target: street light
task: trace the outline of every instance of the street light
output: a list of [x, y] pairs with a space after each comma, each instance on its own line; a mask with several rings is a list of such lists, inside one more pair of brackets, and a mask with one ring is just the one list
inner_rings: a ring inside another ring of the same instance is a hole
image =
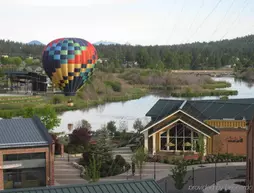
[[156, 178], [156, 160], [157, 162], [156, 157], [156, 151], [153, 151], [154, 163], [154, 181]]
[[215, 186], [217, 183], [217, 160], [215, 160]]
[[70, 161], [69, 154], [69, 150], [70, 136], [71, 132], [73, 128], [73, 124], [71, 123], [69, 123], [68, 126], [68, 163]]
[[229, 138], [227, 136], [226, 140], [227, 144], [226, 151], [227, 153], [226, 156], [227, 154], [226, 165], [228, 165], [228, 157], [229, 159], [228, 150], [228, 144]]

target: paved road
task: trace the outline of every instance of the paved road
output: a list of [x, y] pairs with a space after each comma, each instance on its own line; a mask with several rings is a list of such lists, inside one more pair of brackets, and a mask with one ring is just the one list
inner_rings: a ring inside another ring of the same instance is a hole
[[[215, 169], [213, 168], [202, 168], [204, 169], [199, 169], [194, 171], [194, 186], [203, 187], [212, 185], [215, 181]], [[217, 181], [218, 181], [229, 178], [234, 178], [239, 176], [240, 175], [245, 175], [246, 166], [229, 166], [227, 167], [218, 167], [217, 170]], [[171, 176], [170, 177], [159, 180], [158, 183], [165, 193], [175, 193], [179, 192], [175, 189], [174, 184], [174, 182]], [[203, 191], [201, 190], [191, 190], [187, 188], [193, 188], [192, 184], [192, 180], [189, 180], [188, 182], [183, 189], [183, 193], [193, 193], [193, 192], [197, 193], [201, 193]], [[192, 177], [192, 171], [188, 171], [187, 176], [186, 174], [186, 179]]]

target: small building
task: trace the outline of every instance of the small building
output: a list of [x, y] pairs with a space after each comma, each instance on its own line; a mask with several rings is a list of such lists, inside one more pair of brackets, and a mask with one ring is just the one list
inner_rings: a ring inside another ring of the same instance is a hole
[[54, 143], [52, 142], [52, 138], [49, 134], [48, 131], [38, 117], [34, 117], [32, 118], [4, 119], [0, 119], [0, 190], [8, 189], [12, 189], [45, 186], [50, 185], [54, 185]]
[[178, 153], [189, 154], [197, 154], [201, 135], [204, 140], [205, 154], [230, 153], [237, 155], [246, 155], [246, 144], [247, 128], [254, 111], [254, 99], [240, 99], [218, 100], [169, 100], [161, 99], [150, 109], [146, 115], [151, 117], [151, 121], [142, 132], [144, 135], [144, 145], [150, 153], [169, 155]]
[[[18, 191], [20, 193], [26, 193], [30, 192], [37, 193], [87, 193], [163, 193], [162, 189], [159, 186], [154, 180], [141, 180], [131, 181], [127, 180], [129, 181], [119, 181], [111, 182], [95, 183], [87, 184], [75, 185], [53, 186], [49, 187], [45, 187], [29, 189], [22, 189]], [[13, 193], [17, 191], [14, 190], [7, 190], [5, 191], [0, 192], [2, 193]]]

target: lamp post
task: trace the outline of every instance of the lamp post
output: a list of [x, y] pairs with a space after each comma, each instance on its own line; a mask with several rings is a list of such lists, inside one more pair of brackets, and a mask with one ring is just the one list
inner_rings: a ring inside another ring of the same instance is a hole
[[194, 186], [194, 167], [192, 167], [192, 186]]
[[228, 165], [228, 157], [229, 159], [228, 150], [228, 139], [227, 141], [227, 160], [226, 165]]
[[226, 165], [228, 165], [228, 157], [229, 159], [228, 150], [228, 144], [229, 138], [227, 136], [226, 140], [227, 144], [226, 150], [227, 154], [226, 152], [227, 157], [226, 161]]
[[153, 152], [154, 162], [154, 180], [156, 180], [156, 160], [157, 162], [156, 157], [156, 151]]
[[69, 150], [70, 136], [71, 132], [73, 128], [73, 124], [71, 123], [69, 123], [68, 126], [68, 163], [70, 161], [69, 154]]
[[217, 160], [215, 160], [215, 186], [217, 183]]

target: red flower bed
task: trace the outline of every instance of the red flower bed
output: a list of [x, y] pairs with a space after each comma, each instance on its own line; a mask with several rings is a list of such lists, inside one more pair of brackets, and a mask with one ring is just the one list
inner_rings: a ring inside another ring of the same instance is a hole
[[184, 156], [184, 160], [197, 160], [199, 156], [198, 154], [193, 154], [195, 155], [186, 155]]

